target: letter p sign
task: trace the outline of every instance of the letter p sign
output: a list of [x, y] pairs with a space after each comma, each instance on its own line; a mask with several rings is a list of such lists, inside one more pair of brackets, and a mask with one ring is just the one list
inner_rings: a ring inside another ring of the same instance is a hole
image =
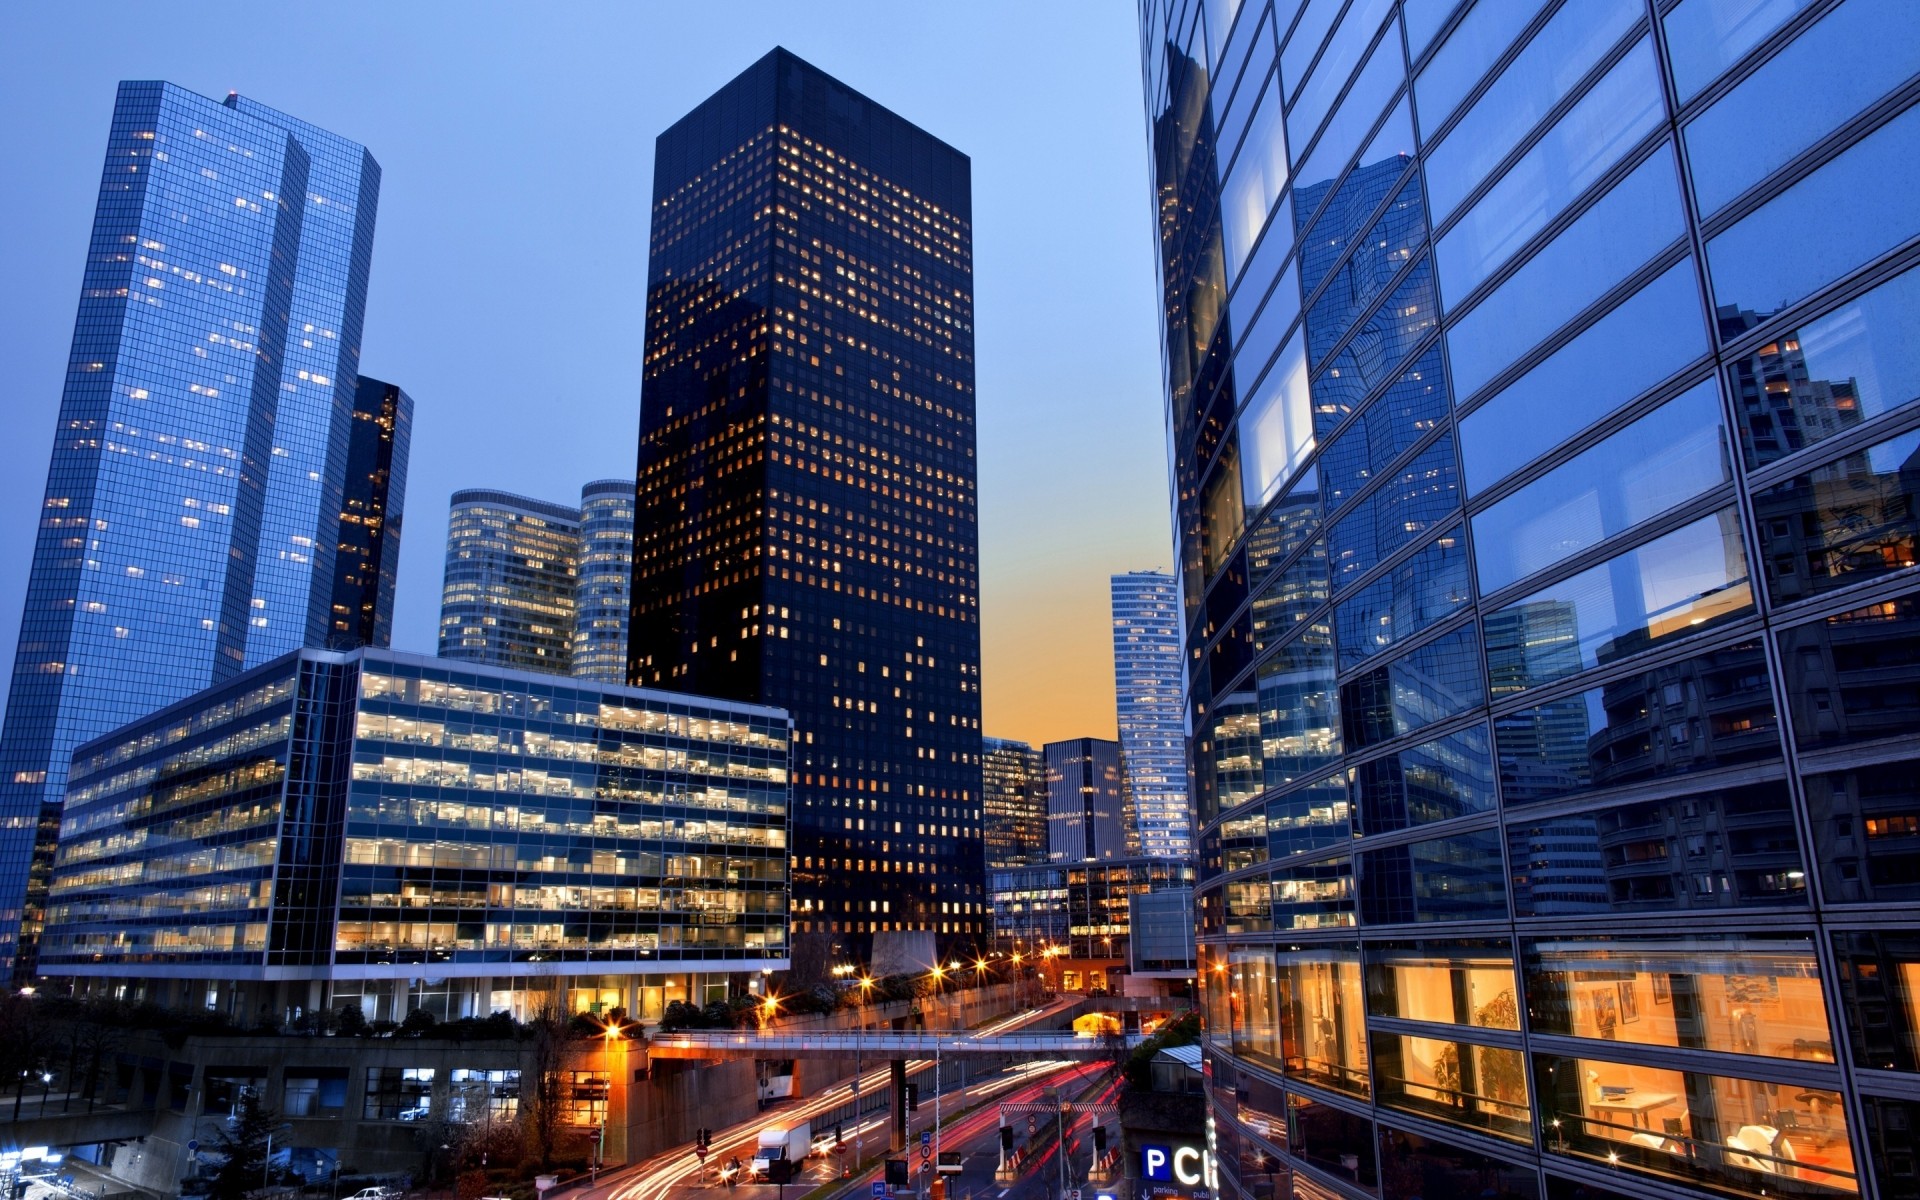
[[1171, 1178], [1171, 1152], [1167, 1146], [1145, 1146], [1142, 1150], [1142, 1177], [1149, 1180], [1167, 1180]]

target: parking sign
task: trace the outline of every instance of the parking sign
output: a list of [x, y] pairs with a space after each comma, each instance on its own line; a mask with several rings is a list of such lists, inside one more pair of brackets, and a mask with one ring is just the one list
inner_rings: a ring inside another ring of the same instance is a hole
[[876, 1180], [871, 1183], [870, 1191], [872, 1196], [876, 1200], [883, 1200], [887, 1195], [887, 1186], [884, 1181]]

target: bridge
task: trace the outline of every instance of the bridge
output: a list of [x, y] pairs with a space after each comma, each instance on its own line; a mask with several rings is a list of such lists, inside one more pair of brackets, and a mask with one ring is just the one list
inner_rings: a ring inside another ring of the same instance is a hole
[[1069, 1031], [986, 1034], [963, 1031], [775, 1031], [682, 1031], [650, 1036], [647, 1047], [649, 1058], [682, 1059], [851, 1057], [857, 1053], [881, 1059], [927, 1059], [950, 1056], [1010, 1056], [1056, 1060], [1099, 1060], [1113, 1057], [1117, 1049], [1132, 1049], [1143, 1041], [1141, 1034], [1104, 1038], [1077, 1035]]

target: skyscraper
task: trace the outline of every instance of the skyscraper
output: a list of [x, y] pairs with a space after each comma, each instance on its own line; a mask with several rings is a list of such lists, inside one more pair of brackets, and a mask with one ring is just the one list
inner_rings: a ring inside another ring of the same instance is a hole
[[392, 614], [397, 581], [413, 403], [401, 387], [361, 375], [356, 390], [342, 510], [339, 517], [331, 623], [327, 645], [340, 649], [362, 646], [390, 646]]
[[986, 868], [989, 872], [1046, 864], [1048, 843], [1048, 811], [1045, 757], [1026, 742], [988, 737], [983, 739], [982, 777], [982, 830]]
[[1118, 727], [1124, 769], [1131, 799], [1130, 853], [1155, 858], [1185, 858], [1192, 853], [1191, 826], [1187, 781], [1178, 583], [1170, 575], [1154, 572], [1133, 572], [1110, 577]]
[[28, 970], [71, 754], [84, 740], [328, 633], [379, 172], [364, 148], [236, 95], [221, 103], [161, 82], [126, 82], [117, 95], [0, 746], [0, 957]]
[[634, 526], [634, 483], [629, 480], [599, 480], [588, 483], [582, 490], [580, 544], [575, 590], [575, 614], [571, 664], [573, 676], [617, 684], [625, 682]]
[[1200, 878], [1195, 892], [1212, 1111], [1222, 1196], [1920, 1195], [1910, 1131], [1920, 1125], [1920, 896], [1914, 868], [1920, 716], [1920, 468], [1920, 217], [1908, 164], [1920, 148], [1913, 11], [1895, 0], [1771, 4], [1736, 0], [1352, 0], [1143, 0], [1141, 46], [1160, 240], [1168, 421]]
[[1128, 845], [1121, 747], [1115, 741], [1093, 738], [1078, 738], [1045, 744], [1044, 751], [1047, 791], [1048, 861], [1059, 865], [1127, 857]]
[[782, 706], [795, 718], [795, 934], [833, 939], [851, 955], [874, 949], [876, 967], [928, 959], [935, 940], [973, 942], [987, 931], [981, 841], [980, 698], [969, 160], [961, 153], [782, 49], [775, 49], [662, 134], [656, 148], [628, 681]]
[[577, 562], [580, 551], [581, 514], [578, 509], [500, 491], [473, 488], [452, 494], [439, 631], [440, 657], [560, 674], [570, 674], [575, 623]]

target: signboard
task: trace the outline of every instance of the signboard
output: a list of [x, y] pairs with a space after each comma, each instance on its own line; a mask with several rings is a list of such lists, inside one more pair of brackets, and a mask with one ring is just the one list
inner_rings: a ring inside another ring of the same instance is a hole
[[963, 1153], [956, 1151], [941, 1151], [936, 1173], [943, 1174], [960, 1174], [963, 1170]]
[[908, 1160], [904, 1159], [888, 1159], [886, 1163], [886, 1183], [893, 1188], [903, 1188], [910, 1185], [910, 1165]]
[[924, 1130], [921, 1135], [920, 1142], [923, 1148], [931, 1145], [932, 1137], [932, 1130]]
[[1204, 1149], [1190, 1145], [1169, 1146], [1165, 1145], [1149, 1145], [1141, 1147], [1141, 1178], [1152, 1181], [1171, 1181], [1188, 1188], [1213, 1185], [1213, 1165], [1211, 1155]]
[[198, 1151], [200, 1145], [197, 1139], [190, 1139], [186, 1144], [186, 1148], [190, 1153]]
[[876, 1180], [871, 1183], [870, 1190], [870, 1195], [876, 1200], [884, 1200], [888, 1193], [885, 1181]]

